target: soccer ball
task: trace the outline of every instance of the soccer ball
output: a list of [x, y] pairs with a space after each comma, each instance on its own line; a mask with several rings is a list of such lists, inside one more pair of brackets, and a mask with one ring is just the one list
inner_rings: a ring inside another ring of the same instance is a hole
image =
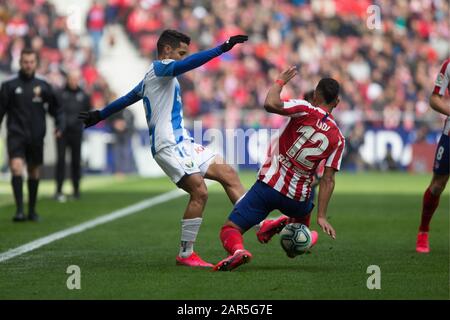
[[309, 229], [306, 225], [299, 223], [290, 223], [285, 226], [280, 233], [280, 239], [281, 245], [284, 250], [288, 256], [292, 258], [298, 255], [304, 254], [310, 247], [312, 242], [312, 238], [311, 233]]

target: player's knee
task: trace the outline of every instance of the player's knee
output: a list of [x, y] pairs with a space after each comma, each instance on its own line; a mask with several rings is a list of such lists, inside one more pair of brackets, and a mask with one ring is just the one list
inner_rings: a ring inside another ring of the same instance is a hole
[[23, 167], [19, 166], [11, 166], [11, 169], [12, 175], [16, 176], [21, 175], [22, 175], [23, 171]]
[[208, 198], [208, 191], [205, 185], [203, 185], [205, 184], [201, 185], [197, 188], [191, 192], [191, 197], [193, 201], [195, 201], [199, 202], [203, 204], [207, 202]]
[[30, 166], [28, 169], [28, 174], [30, 178], [34, 179], [38, 179], [40, 175], [40, 171], [38, 166]]
[[12, 160], [10, 164], [10, 168], [13, 175], [22, 175], [24, 167], [23, 162], [19, 159], [14, 159], [16, 160]]

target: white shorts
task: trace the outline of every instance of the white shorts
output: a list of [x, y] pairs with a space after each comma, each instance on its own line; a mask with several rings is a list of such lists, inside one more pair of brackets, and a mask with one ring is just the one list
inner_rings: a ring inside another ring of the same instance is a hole
[[175, 145], [166, 147], [160, 150], [154, 155], [154, 159], [170, 179], [176, 184], [180, 181], [183, 176], [199, 173], [204, 176], [216, 154], [209, 149], [193, 142], [189, 140], [185, 140]]

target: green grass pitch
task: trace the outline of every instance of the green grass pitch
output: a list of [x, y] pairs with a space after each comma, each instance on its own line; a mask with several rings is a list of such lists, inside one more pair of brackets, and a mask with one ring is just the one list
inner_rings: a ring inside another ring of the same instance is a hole
[[[329, 207], [329, 219], [337, 232], [337, 240], [332, 240], [319, 230], [319, 241], [310, 254], [291, 259], [286, 257], [280, 246], [278, 236], [268, 245], [259, 244], [252, 229], [245, 236], [246, 247], [253, 253], [254, 261], [231, 272], [221, 273], [175, 266], [175, 257], [178, 252], [181, 216], [188, 198], [184, 196], [55, 242], [7, 261], [0, 263], [0, 299], [276, 299], [449, 299], [449, 197], [447, 189], [432, 222], [430, 237], [432, 252], [426, 256], [415, 253], [415, 243], [423, 191], [429, 183], [430, 175], [390, 174], [369, 173], [363, 174], [339, 173], [337, 177], [335, 191]], [[11, 219], [14, 209], [9, 183], [0, 182], [0, 253], [39, 238], [168, 191], [175, 188], [167, 178], [147, 179], [132, 177], [121, 180], [109, 177], [97, 178], [86, 178], [83, 183], [85, 192], [81, 201], [69, 201], [63, 204], [54, 202], [51, 198], [54, 186], [52, 182], [42, 182], [38, 208], [43, 220], [37, 223], [12, 224]], [[206, 260], [216, 262], [226, 256], [217, 234], [232, 207], [220, 186], [216, 184], [209, 187], [210, 195], [195, 250]], [[66, 269], [70, 265], [78, 265], [81, 270], [81, 290], [68, 290]], [[369, 290], [366, 285], [369, 275], [366, 268], [375, 264], [381, 268], [381, 290]], [[244, 173], [239, 173], [246, 188], [255, 181], [255, 173]], [[317, 229], [314, 212], [312, 229]]]

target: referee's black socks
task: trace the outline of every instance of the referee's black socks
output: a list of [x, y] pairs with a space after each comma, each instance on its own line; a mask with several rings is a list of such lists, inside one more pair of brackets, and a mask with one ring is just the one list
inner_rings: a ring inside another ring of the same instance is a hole
[[29, 205], [29, 214], [33, 214], [36, 213], [35, 210], [36, 201], [38, 189], [39, 181], [39, 179], [30, 179], [32, 178], [28, 179], [29, 202], [28, 207]]
[[16, 204], [16, 213], [23, 213], [23, 180], [22, 176], [14, 176], [13, 174], [11, 181], [12, 186], [15, 200]]

